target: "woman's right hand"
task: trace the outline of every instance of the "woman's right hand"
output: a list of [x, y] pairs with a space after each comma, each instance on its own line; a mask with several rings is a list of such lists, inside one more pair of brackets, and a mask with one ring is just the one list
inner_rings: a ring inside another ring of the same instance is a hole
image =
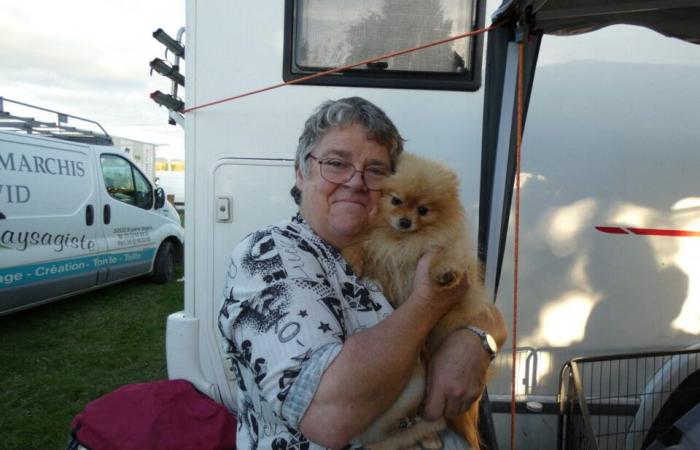
[[450, 287], [446, 287], [439, 284], [431, 278], [430, 273], [431, 264], [434, 258], [439, 258], [441, 250], [437, 249], [426, 253], [419, 260], [417, 265], [414, 279], [413, 292], [411, 296], [411, 301], [417, 301], [426, 303], [440, 317], [449, 311], [466, 293], [469, 288], [469, 282], [468, 277], [464, 276], [458, 284]]

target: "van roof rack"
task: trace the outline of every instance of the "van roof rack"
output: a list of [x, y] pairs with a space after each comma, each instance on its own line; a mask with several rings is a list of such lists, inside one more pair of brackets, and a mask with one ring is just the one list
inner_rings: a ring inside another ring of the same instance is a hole
[[[98, 122], [72, 115], [16, 101], [0, 96], [0, 130], [8, 130], [22, 133], [46, 136], [69, 141], [102, 145], [113, 145], [111, 137]], [[4, 110], [5, 101], [26, 109], [52, 114], [56, 114], [56, 122], [38, 120], [33, 117], [26, 117], [15, 115]], [[95, 130], [80, 128], [68, 125], [69, 119], [73, 119], [94, 125]]]

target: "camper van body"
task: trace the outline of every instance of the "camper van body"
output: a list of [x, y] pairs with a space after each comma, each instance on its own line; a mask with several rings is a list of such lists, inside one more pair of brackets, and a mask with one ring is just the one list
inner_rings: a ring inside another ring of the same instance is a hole
[[184, 232], [178, 215], [172, 205], [157, 198], [161, 194], [135, 164], [117, 147], [14, 132], [0, 132], [0, 274], [0, 315], [9, 313], [94, 289], [134, 277], [150, 274], [159, 282], [172, 280], [174, 262], [183, 250]]
[[156, 160], [155, 177], [156, 185], [164, 189], [167, 197], [172, 199], [172, 203], [177, 207], [184, 208], [185, 194], [185, 174], [184, 161], [180, 159], [170, 159], [159, 156]]
[[[566, 361], [577, 356], [688, 348], [700, 342], [700, 239], [692, 231], [700, 230], [700, 203], [695, 174], [700, 164], [700, 117], [694, 101], [700, 98], [698, 65], [627, 64], [593, 61], [541, 67], [535, 78], [523, 147], [518, 329], [515, 386], [519, 416], [516, 425], [517, 442], [525, 448], [557, 448], [559, 371]], [[289, 218], [297, 210], [288, 192], [294, 183], [293, 161], [298, 137], [309, 114], [325, 100], [360, 95], [384, 109], [406, 139], [406, 150], [447, 163], [461, 175], [460, 192], [476, 241], [481, 168], [483, 92], [432, 88], [365, 85], [356, 80], [353, 86], [303, 84], [283, 87], [186, 113], [187, 206], [186, 229], [188, 244], [184, 309], [168, 318], [167, 353], [169, 377], [189, 379], [201, 390], [233, 409], [235, 405], [235, 378], [224, 353], [217, 325], [230, 251], [237, 242], [257, 228]], [[187, 2], [187, 77], [186, 104], [189, 108], [283, 82], [285, 52], [294, 47], [294, 34], [285, 29], [285, 21], [297, 2], [230, 2], [216, 0]], [[496, 361], [497, 375], [488, 388], [499, 442], [508, 442], [511, 382], [511, 348], [504, 348]], [[510, 324], [513, 318], [513, 232], [506, 248], [496, 303]], [[700, 48], [685, 43], [687, 55], [700, 57]]]

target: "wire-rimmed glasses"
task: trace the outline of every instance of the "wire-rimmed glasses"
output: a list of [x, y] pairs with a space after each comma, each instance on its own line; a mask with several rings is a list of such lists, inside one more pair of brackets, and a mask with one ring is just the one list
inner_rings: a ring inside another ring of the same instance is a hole
[[384, 165], [376, 164], [368, 165], [362, 170], [357, 170], [353, 164], [340, 158], [318, 158], [310, 154], [307, 157], [312, 159], [319, 164], [320, 172], [322, 178], [329, 182], [337, 184], [343, 184], [351, 180], [355, 174], [359, 172], [368, 190], [380, 190], [383, 182], [391, 173], [390, 168]]

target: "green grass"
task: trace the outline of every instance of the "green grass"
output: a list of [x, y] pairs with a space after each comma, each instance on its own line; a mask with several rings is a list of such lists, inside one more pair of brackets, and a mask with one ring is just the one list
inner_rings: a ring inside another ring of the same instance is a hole
[[157, 285], [141, 278], [0, 318], [0, 449], [65, 449], [68, 442], [70, 421], [88, 402], [125, 384], [148, 381], [167, 378], [165, 355], [165, 325], [167, 315], [183, 308], [183, 283]]

